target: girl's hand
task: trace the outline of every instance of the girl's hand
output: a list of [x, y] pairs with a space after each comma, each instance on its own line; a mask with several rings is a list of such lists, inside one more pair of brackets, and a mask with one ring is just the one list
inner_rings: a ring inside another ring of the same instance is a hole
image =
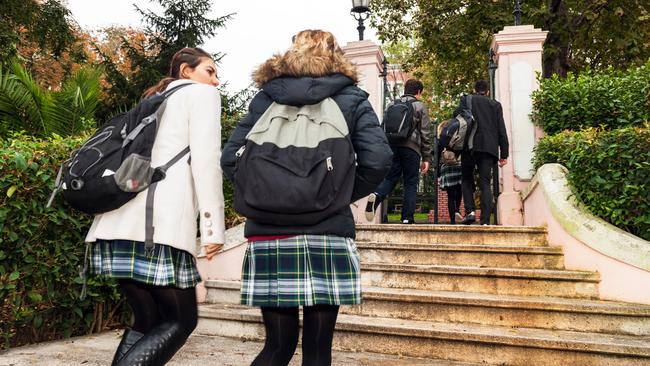
[[205, 246], [205, 253], [208, 260], [210, 260], [223, 248], [224, 244], [222, 243], [216, 243], [214, 244], [209, 244]]

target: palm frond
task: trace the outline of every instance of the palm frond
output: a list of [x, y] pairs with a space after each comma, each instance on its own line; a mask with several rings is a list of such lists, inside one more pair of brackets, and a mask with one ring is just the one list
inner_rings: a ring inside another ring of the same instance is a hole
[[66, 81], [61, 90], [52, 94], [52, 98], [45, 111], [46, 117], [46, 130], [48, 134], [55, 133], [62, 136], [76, 135], [83, 131], [84, 121], [94, 118], [94, 113], [99, 101], [101, 87], [100, 82], [101, 70], [96, 68], [88, 67], [84, 67], [79, 70]]
[[30, 134], [38, 136], [42, 136], [45, 134], [42, 110], [42, 106], [47, 103], [48, 96], [33, 79], [27, 70], [17, 63], [13, 63], [6, 69], [0, 68], [0, 134], [3, 136], [10, 132], [17, 131], [25, 131]]

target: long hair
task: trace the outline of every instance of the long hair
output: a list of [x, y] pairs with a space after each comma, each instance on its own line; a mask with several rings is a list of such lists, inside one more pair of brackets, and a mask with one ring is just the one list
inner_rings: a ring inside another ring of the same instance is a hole
[[157, 84], [147, 89], [143, 94], [142, 99], [146, 98], [150, 96], [164, 91], [170, 83], [180, 78], [180, 68], [182, 64], [186, 64], [193, 69], [197, 67], [205, 58], [212, 59], [211, 55], [202, 49], [194, 47], [196, 48], [183, 48], [174, 54], [170, 63], [170, 67], [168, 76], [159, 81]]
[[360, 80], [356, 68], [345, 56], [332, 33], [321, 30], [303, 30], [294, 36], [292, 46], [283, 54], [274, 56], [263, 64], [253, 73], [253, 79], [259, 88], [272, 79], [282, 76], [300, 77], [304, 76], [319, 77], [337, 73], [341, 73], [349, 77], [356, 83]]

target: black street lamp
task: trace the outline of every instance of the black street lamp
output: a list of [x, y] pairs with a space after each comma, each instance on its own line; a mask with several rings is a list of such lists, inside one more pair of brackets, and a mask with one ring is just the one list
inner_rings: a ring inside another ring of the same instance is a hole
[[363, 40], [363, 33], [365, 29], [364, 22], [368, 18], [370, 13], [369, 4], [369, 0], [352, 0], [352, 4], [353, 6], [351, 10], [351, 15], [358, 21], [358, 25], [357, 29], [359, 33], [359, 41]]
[[388, 62], [386, 57], [384, 57], [381, 64], [382, 64], [382, 69], [380, 73], [379, 72], [379, 77], [383, 78], [383, 83], [384, 87], [383, 90], [384, 96], [383, 101], [382, 110], [385, 110], [387, 105], [389, 101], [392, 101], [392, 97], [389, 86], [387, 81], [388, 69], [389, 62]]
[[523, 13], [521, 7], [520, 1], [518, 0], [516, 0], [514, 9], [513, 14], [515, 17], [515, 25], [517, 26], [521, 25], [521, 17]]
[[495, 74], [497, 67], [498, 69], [498, 65], [495, 61], [495, 58], [496, 54], [492, 48], [490, 48], [489, 53], [488, 72], [490, 84], [490, 94], [493, 100], [494, 98], [495, 100]]
[[[487, 214], [490, 215], [494, 214], [494, 219], [493, 221], [495, 225], [498, 224], [497, 206], [500, 187], [499, 186], [499, 171], [497, 162], [495, 161], [493, 165], [492, 174], [492, 185], [493, 195], [494, 199], [492, 212]], [[490, 85], [490, 96], [492, 99], [496, 99], [495, 92], [496, 88], [495, 75], [496, 69], [498, 68], [498, 64], [495, 61], [495, 57], [496, 55], [494, 49], [490, 48], [489, 53], [489, 60], [487, 65]]]

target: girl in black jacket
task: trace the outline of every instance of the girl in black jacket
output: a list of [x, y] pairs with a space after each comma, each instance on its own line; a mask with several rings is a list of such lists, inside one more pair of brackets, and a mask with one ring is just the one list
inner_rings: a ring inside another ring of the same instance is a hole
[[264, 348], [254, 361], [252, 365], [287, 365], [294, 354], [299, 335], [298, 308], [303, 305], [304, 320], [302, 344], [303, 352], [303, 365], [329, 365], [331, 361], [331, 346], [339, 305], [352, 305], [361, 303], [360, 269], [358, 253], [354, 242], [355, 224], [349, 204], [373, 192], [390, 167], [392, 154], [376, 115], [367, 99], [368, 94], [357, 87], [358, 77], [355, 67], [348, 61], [331, 33], [318, 30], [306, 30], [296, 34], [291, 48], [282, 55], [277, 55], [266, 61], [253, 75], [260, 91], [251, 102], [248, 114], [240, 123], [224, 148], [221, 161], [223, 170], [229, 179], [233, 179], [237, 152], [246, 142], [246, 135], [273, 102], [296, 107], [316, 104], [331, 97], [345, 118], [356, 157], [356, 173], [348, 179], [354, 180], [352, 194], [345, 198], [344, 208], [310, 225], [277, 225], [271, 214], [267, 219], [247, 220], [245, 230], [249, 243], [243, 266], [241, 300], [243, 304], [261, 307], [266, 331], [266, 340]]

